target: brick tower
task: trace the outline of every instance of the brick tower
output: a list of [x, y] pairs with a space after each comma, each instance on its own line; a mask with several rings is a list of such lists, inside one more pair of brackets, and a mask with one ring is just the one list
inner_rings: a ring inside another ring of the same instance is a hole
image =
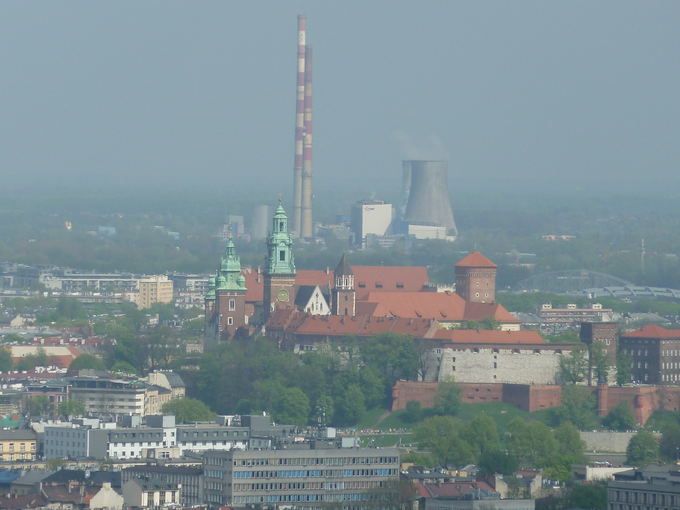
[[288, 231], [288, 218], [280, 202], [273, 218], [273, 229], [267, 240], [268, 253], [265, 259], [264, 279], [263, 318], [265, 324], [276, 308], [293, 308], [295, 300], [295, 281], [296, 273], [292, 249], [293, 245], [292, 238]]
[[247, 325], [248, 321], [245, 310], [245, 298], [246, 294], [245, 279], [241, 274], [240, 258], [236, 254], [230, 231], [230, 233], [225, 253], [221, 259], [221, 263], [216, 277], [211, 277], [209, 281], [209, 290], [205, 297], [206, 321], [205, 333], [207, 342], [213, 347], [220, 341], [227, 341], [233, 339], [238, 329]]
[[466, 301], [471, 302], [491, 303], [495, 301], [495, 280], [497, 269], [497, 265], [492, 262], [477, 251], [473, 251], [459, 262], [455, 265], [456, 287], [456, 293]]
[[342, 315], [355, 316], [356, 312], [355, 307], [355, 299], [354, 276], [353, 270], [346, 260], [344, 253], [337, 267], [334, 272], [334, 283], [332, 309], [332, 315]]

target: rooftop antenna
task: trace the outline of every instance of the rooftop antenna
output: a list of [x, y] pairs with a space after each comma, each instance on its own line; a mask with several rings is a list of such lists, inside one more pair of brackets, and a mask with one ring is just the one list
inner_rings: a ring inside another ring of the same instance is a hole
[[644, 271], [644, 257], [645, 253], [644, 244], [644, 239], [642, 239], [641, 242], [641, 270]]

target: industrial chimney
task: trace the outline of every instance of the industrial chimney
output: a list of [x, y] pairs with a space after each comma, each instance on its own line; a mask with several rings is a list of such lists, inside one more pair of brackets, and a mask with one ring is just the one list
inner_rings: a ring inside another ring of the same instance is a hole
[[299, 236], [301, 225], [302, 197], [302, 182], [303, 148], [304, 114], [305, 90], [305, 69], [306, 17], [299, 14], [298, 19], [297, 85], [296, 90], [296, 111], [295, 134], [294, 180], [294, 196], [293, 219], [292, 231]]
[[447, 181], [448, 161], [433, 161], [411, 160], [410, 165], [411, 179], [407, 205], [404, 217], [405, 222], [417, 224], [428, 224], [446, 227], [449, 234], [457, 235], [457, 230], [452, 212], [449, 196]]
[[313, 235], [312, 212], [312, 45], [307, 45], [305, 51], [305, 73], [303, 146], [302, 191], [302, 214], [300, 232], [300, 237], [305, 238], [311, 238]]

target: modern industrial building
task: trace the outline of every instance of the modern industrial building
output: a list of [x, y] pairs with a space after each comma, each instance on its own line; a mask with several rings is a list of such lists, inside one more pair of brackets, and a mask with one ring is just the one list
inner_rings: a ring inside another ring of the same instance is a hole
[[213, 507], [223, 506], [242, 507], [249, 505], [294, 505], [299, 508], [321, 508], [329, 503], [345, 506], [359, 506], [376, 492], [398, 479], [399, 471], [399, 448], [338, 448], [335, 442], [317, 441], [279, 450], [257, 450], [223, 452], [211, 451], [205, 453], [203, 463], [205, 482], [204, 497], [205, 503]]
[[378, 200], [362, 200], [353, 205], [351, 209], [350, 224], [350, 229], [355, 233], [355, 242], [358, 246], [365, 247], [366, 239], [367, 235], [385, 236], [393, 220], [392, 205]]

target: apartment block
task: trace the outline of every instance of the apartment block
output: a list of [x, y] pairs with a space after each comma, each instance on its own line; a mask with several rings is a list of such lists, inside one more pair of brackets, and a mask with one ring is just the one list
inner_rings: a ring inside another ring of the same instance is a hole
[[168, 279], [166, 275], [158, 275], [144, 278], [139, 281], [139, 309], [149, 308], [156, 303], [168, 303], [172, 301], [173, 297], [173, 281]]
[[338, 448], [334, 442], [318, 441], [275, 450], [219, 451], [205, 451], [203, 460], [204, 476], [204, 503], [214, 507], [227, 505], [238, 508], [256, 504], [281, 505], [294, 505], [299, 508], [320, 508], [329, 504], [340, 504], [344, 506], [360, 505], [371, 497], [371, 491], [376, 492], [399, 478], [399, 452], [397, 448]]

